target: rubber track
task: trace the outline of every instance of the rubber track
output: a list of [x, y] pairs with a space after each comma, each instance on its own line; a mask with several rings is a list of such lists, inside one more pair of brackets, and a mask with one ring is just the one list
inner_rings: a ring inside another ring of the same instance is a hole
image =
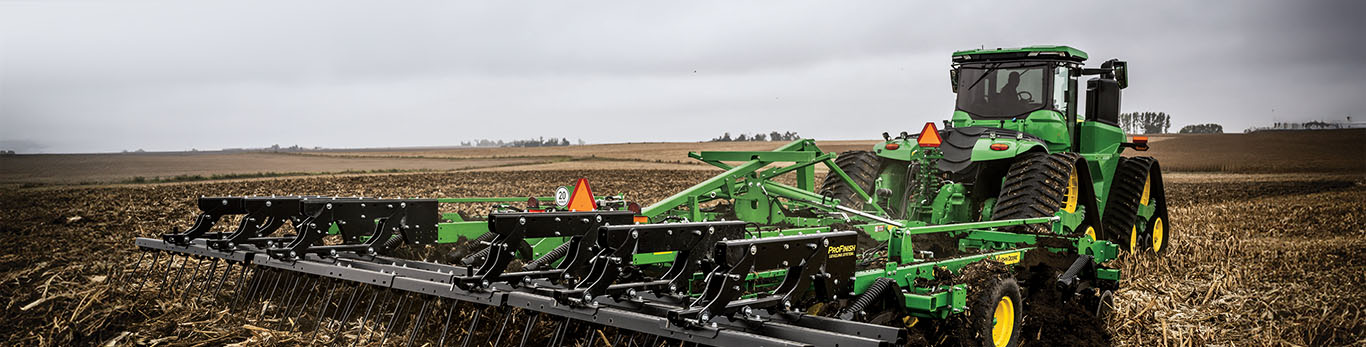
[[[878, 177], [882, 168], [882, 159], [870, 151], [848, 151], [839, 154], [835, 161], [836, 165], [843, 171], [868, 194], [875, 194], [872, 190], [875, 181]], [[836, 174], [832, 172], [827, 175], [822, 185], [821, 192], [830, 191], [833, 197], [840, 200], [843, 205], [858, 209], [863, 207], [863, 201], [857, 197], [857, 193], [850, 187]]]
[[1109, 193], [1105, 211], [1102, 219], [1104, 226], [1104, 238], [1123, 241], [1126, 248], [1131, 230], [1137, 218], [1137, 213], [1144, 183], [1150, 172], [1151, 165], [1155, 160], [1150, 157], [1122, 157], [1120, 162], [1117, 166], [1112, 187]]
[[[992, 214], [992, 220], [1044, 217], [1051, 216], [1064, 207], [1069, 176], [1079, 155], [1072, 153], [1058, 153], [1056, 154], [1030, 154], [1022, 157], [1012, 164], [1006, 174]], [[1051, 232], [1046, 225], [1025, 225], [1023, 231], [1038, 233]]]

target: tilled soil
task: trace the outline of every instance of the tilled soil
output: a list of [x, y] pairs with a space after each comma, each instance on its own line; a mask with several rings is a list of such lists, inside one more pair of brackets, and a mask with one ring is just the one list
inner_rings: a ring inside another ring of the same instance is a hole
[[[187, 227], [195, 212], [194, 199], [200, 195], [269, 195], [300, 194], [401, 197], [541, 196], [579, 177], [588, 177], [598, 195], [622, 193], [645, 205], [711, 176], [705, 171], [581, 171], [432, 173], [173, 184], [0, 190], [0, 235], [6, 235], [6, 250], [0, 257], [0, 292], [8, 311], [0, 319], [0, 332], [8, 345], [95, 345], [104, 343], [150, 345], [300, 344], [313, 339], [306, 333], [289, 333], [290, 319], [260, 320], [236, 312], [228, 313], [219, 301], [204, 301], [152, 290], [133, 291], [109, 285], [115, 265], [130, 266], [140, 258], [130, 239]], [[1177, 235], [1170, 253], [1164, 257], [1139, 256], [1117, 261], [1125, 276], [1116, 298], [1115, 314], [1104, 324], [1110, 338], [1102, 341], [1118, 345], [1338, 345], [1366, 342], [1361, 316], [1366, 282], [1366, 188], [1361, 177], [1323, 176], [1319, 178], [1269, 181], [1204, 179], [1189, 184], [1169, 179], [1166, 192], [1171, 198], [1171, 224]], [[1099, 333], [1040, 317], [1056, 315], [1027, 301], [1025, 345], [1054, 345], [1093, 340]], [[636, 337], [574, 326], [574, 341], [620, 342]], [[520, 326], [534, 326], [538, 335], [552, 330], [548, 322], [516, 318], [506, 335], [518, 337]], [[442, 208], [476, 214], [485, 212], [478, 206], [450, 205]], [[316, 341], [338, 341], [325, 328]], [[430, 325], [416, 335], [433, 336], [439, 327]], [[449, 307], [438, 303], [427, 309], [437, 313]], [[531, 336], [529, 341], [544, 343], [548, 337]], [[442, 252], [424, 252], [434, 259]], [[478, 329], [484, 338], [493, 333]], [[421, 312], [417, 305], [406, 309]]]

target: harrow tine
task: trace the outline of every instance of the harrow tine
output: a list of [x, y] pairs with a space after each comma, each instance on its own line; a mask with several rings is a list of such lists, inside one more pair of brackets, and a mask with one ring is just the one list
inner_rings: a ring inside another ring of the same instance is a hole
[[315, 341], [316, 335], [319, 328], [324, 322], [325, 314], [331, 302], [332, 295], [339, 282], [334, 280], [331, 286], [327, 292], [327, 298], [320, 302], [319, 312], [315, 317], [315, 325], [310, 337], [310, 344]]
[[405, 307], [404, 305], [408, 294], [404, 293], [400, 298], [398, 302], [395, 307], [395, 310], [389, 324], [385, 328], [381, 339], [379, 345], [383, 346], [387, 339], [387, 337], [394, 326], [397, 322], [399, 318], [399, 313], [401, 309]]
[[235, 308], [245, 304], [250, 291], [261, 278], [263, 269], [252, 269], [247, 277], [250, 277], [243, 283], [243, 287], [239, 288], [234, 294], [236, 297], [233, 302], [233, 307]]
[[462, 347], [468, 347], [471, 340], [478, 325], [480, 319], [484, 310], [480, 309], [475, 311], [475, 315], [472, 321], [471, 325], [469, 329], [467, 329], [467, 333], [464, 338], [462, 343]]
[[195, 263], [193, 272], [187, 280], [187, 287], [181, 289], [180, 293], [177, 294], [177, 298], [181, 298], [188, 291], [193, 288], [196, 283], [195, 280], [202, 268], [202, 261], [197, 258], [190, 258], [196, 261]]
[[349, 321], [349, 318], [354, 309], [355, 305], [359, 303], [358, 294], [365, 289], [362, 284], [352, 285], [352, 291], [346, 302], [346, 309], [342, 311], [339, 307], [338, 313], [342, 316], [338, 320], [338, 326], [335, 331], [336, 336], [341, 336], [341, 334], [345, 329]]
[[423, 300], [423, 304], [416, 319], [410, 332], [405, 346], [410, 347], [418, 335], [418, 331], [421, 329], [423, 320], [427, 311], [430, 300]]
[[[123, 280], [127, 280], [127, 273], [124, 267], [118, 267], [117, 277], [111, 278], [111, 284], [122, 284]], [[136, 276], [137, 271], [140, 270], [140, 265], [145, 259], [148, 252], [140, 252], [139, 251], [140, 255], [138, 260], [133, 267], [133, 276]]]
[[149, 265], [150, 267], [148, 272], [148, 276], [143, 276], [140, 280], [135, 292], [140, 292], [148, 277], [152, 277], [149, 275], [157, 268], [159, 263], [157, 262], [161, 253], [160, 251], [155, 251], [153, 259]]
[[177, 254], [173, 252], [170, 253], [170, 258], [167, 264], [165, 271], [165, 276], [162, 281], [158, 288], [164, 289], [171, 279], [171, 269], [174, 265]]
[[540, 316], [540, 312], [537, 312], [528, 319], [527, 324], [523, 331], [522, 338], [519, 347], [524, 347], [527, 341], [529, 334], [534, 327], [534, 323], [538, 320]]
[[448, 329], [452, 318], [455, 314], [455, 309], [458, 305], [458, 302], [451, 300], [450, 303], [447, 316], [443, 325], [441, 336], [438, 341], [437, 346], [444, 346], [444, 342], [446, 338], [448, 333]]
[[[368, 340], [374, 330], [375, 329], [365, 330], [366, 323], [373, 307], [376, 302], [372, 296], [372, 300], [368, 306], [365, 314], [364, 314], [360, 323], [360, 328], [365, 335], [363, 339], [359, 338], [352, 343], [358, 343], [364, 340]], [[388, 301], [392, 291], [386, 288], [375, 292], [374, 296], [378, 296], [379, 292], [382, 291], [385, 293], [384, 299], [378, 301], [382, 310], [384, 303]], [[376, 317], [376, 330], [378, 327], [379, 318]]]
[[497, 346], [501, 344], [502, 337], [507, 325], [512, 317], [511, 310], [503, 313], [504, 317], [503, 322], [496, 337], [497, 339], [494, 341], [493, 346]]
[[225, 267], [223, 275], [219, 280], [214, 291], [213, 297], [217, 298], [221, 292], [224, 283], [228, 277], [232, 274], [232, 270], [235, 263], [230, 261], [229, 261]]
[[272, 313], [270, 317], [279, 319], [283, 319], [285, 314], [292, 309], [292, 305], [297, 297], [297, 291], [299, 283], [302, 279], [303, 276], [294, 276], [294, 278], [290, 288], [287, 292], [289, 297], [282, 309]]
[[[311, 285], [307, 287], [306, 291], [308, 292], [304, 300], [301, 304], [296, 314], [294, 314], [296, 322], [302, 319], [305, 310], [308, 306], [309, 301], [310, 302], [313, 295], [321, 285], [321, 283], [317, 283], [325, 280], [325, 278], [321, 279], [317, 278], [310, 278], [311, 282]], [[299, 325], [297, 322], [293, 327], [298, 327]]]
[[[276, 277], [269, 294], [265, 298], [265, 305], [263, 306], [261, 311], [258, 315], [257, 321], [260, 322], [265, 316], [266, 311], [268, 310], [272, 303], [276, 303], [275, 294], [277, 289], [280, 281], [288, 274], [284, 273], [279, 273]], [[278, 308], [280, 305], [274, 305]]]
[[198, 304], [207, 290], [214, 277], [216, 273], [219, 262], [218, 258], [214, 258], [208, 273], [204, 277], [204, 282], [201, 286], [197, 291], [198, 292], [195, 299], [192, 303]]

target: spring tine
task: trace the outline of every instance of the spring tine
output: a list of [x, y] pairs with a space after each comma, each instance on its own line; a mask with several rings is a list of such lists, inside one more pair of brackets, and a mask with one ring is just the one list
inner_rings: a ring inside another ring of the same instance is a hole
[[226, 280], [232, 273], [233, 267], [236, 263], [235, 262], [227, 261], [223, 275], [219, 280], [214, 291], [213, 298], [217, 298], [221, 292], [223, 285]]
[[[326, 278], [310, 278], [312, 285], [307, 287], [306, 291], [308, 292], [304, 300], [301, 304], [297, 313], [293, 315], [296, 317], [296, 321], [302, 318], [305, 310], [308, 306], [309, 301], [310, 302], [313, 295], [322, 284], [317, 282], [326, 281]], [[299, 324], [295, 323], [296, 328]]]
[[239, 306], [245, 313], [252, 304], [252, 301], [259, 286], [264, 282], [271, 272], [271, 268], [262, 268], [252, 272], [252, 278], [248, 281], [248, 285], [245, 292], [240, 296], [241, 298]]
[[443, 325], [441, 336], [438, 341], [437, 347], [444, 346], [444, 342], [447, 336], [448, 332], [449, 325], [452, 317], [455, 313], [455, 307], [457, 306], [457, 302], [451, 299], [449, 307], [448, 314]]
[[164, 289], [166, 285], [170, 282], [172, 273], [171, 269], [174, 265], [177, 254], [174, 252], [170, 252], [170, 257], [165, 270], [165, 274], [163, 280], [158, 288]]
[[407, 339], [406, 347], [411, 347], [413, 342], [418, 335], [418, 332], [422, 326], [422, 323], [429, 304], [431, 300], [423, 300], [423, 304], [416, 319], [414, 321], [413, 326], [411, 330]]
[[[179, 288], [181, 292], [177, 293], [177, 298], [181, 298], [195, 283], [195, 278], [199, 273], [202, 267], [201, 264], [203, 263], [197, 258], [191, 257], [186, 259], [191, 259], [195, 261], [194, 269], [190, 276], [186, 280], [186, 285]], [[177, 282], [179, 282], [179, 276], [177, 276]]]
[[195, 291], [197, 291], [196, 296], [192, 303], [196, 305], [199, 303], [207, 289], [207, 288], [212, 282], [216, 273], [218, 264], [218, 258], [213, 258], [211, 264], [209, 271], [205, 274], [199, 289]]
[[233, 294], [237, 296], [233, 303], [233, 307], [240, 307], [240, 305], [245, 305], [245, 303], [248, 299], [252, 290], [260, 280], [262, 276], [262, 272], [267, 270], [265, 267], [251, 270], [249, 277], [243, 287]]
[[540, 316], [540, 312], [537, 312], [528, 319], [526, 327], [524, 329], [519, 347], [524, 347], [531, 331], [534, 327], [534, 323], [538, 320]]
[[365, 289], [364, 285], [358, 284], [354, 284], [352, 287], [352, 292], [348, 297], [345, 310], [338, 310], [341, 316], [338, 320], [338, 326], [335, 333], [339, 337], [344, 332], [349, 322], [349, 318], [354, 310], [354, 308], [359, 302], [361, 295], [357, 295]]
[[174, 279], [170, 282], [168, 284], [167, 290], [172, 294], [176, 294], [177, 285], [180, 283], [180, 279], [184, 272], [191, 258], [188, 254], [182, 259], [180, 267], [177, 270]]
[[[126, 269], [122, 267], [118, 267], [117, 270], [116, 277], [110, 277], [110, 284], [122, 284], [122, 281], [126, 279], [127, 275]], [[139, 251], [140, 255], [138, 260], [133, 267], [134, 272], [133, 275], [136, 276], [136, 272], [140, 269], [141, 262], [145, 259], [148, 252], [140, 252]]]
[[384, 326], [384, 335], [380, 336], [380, 346], [384, 346], [385, 340], [389, 340], [389, 332], [393, 331], [393, 325], [398, 324], [399, 320], [399, 311], [405, 309], [408, 297], [407, 292], [404, 292], [403, 296], [399, 296], [399, 301], [398, 305], [393, 306], [393, 317], [389, 319], [389, 324]]
[[158, 266], [158, 262], [161, 252], [157, 251], [158, 252], [154, 252], [154, 257], [149, 266], [148, 276], [143, 276], [139, 281], [137, 288], [136, 287], [135, 292], [140, 292], [142, 288], [148, 277], [152, 277], [150, 275]]
[[565, 318], [565, 320], [555, 327], [555, 332], [550, 341], [550, 346], [560, 346], [560, 338], [563, 333], [563, 331], [567, 326], [569, 318]]
[[404, 293], [400, 298], [396, 306], [395, 305], [395, 310], [389, 324], [385, 328], [381, 339], [379, 345], [383, 346], [390, 332], [398, 321], [400, 315], [399, 314], [400, 310], [406, 307], [405, 304], [408, 294]]
[[[387, 302], [391, 293], [390, 290], [381, 288], [375, 291], [370, 302], [367, 306], [367, 309], [360, 322], [359, 327], [365, 335], [363, 339], [366, 341], [374, 330], [365, 330], [367, 320], [376, 301], [375, 300], [382, 290], [385, 294], [384, 299], [378, 301], [383, 307], [383, 302]], [[361, 342], [362, 340], [358, 333], [358, 338], [353, 344]], [[378, 322], [378, 318], [377, 316], [376, 322]]]
[[281, 294], [284, 295], [288, 295], [289, 299], [285, 301], [285, 305], [270, 316], [273, 318], [284, 318], [280, 317], [291, 310], [294, 302], [297, 297], [297, 291], [299, 283], [303, 278], [303, 276], [293, 276], [293, 280], [290, 289], [286, 292], [289, 294]]
[[327, 293], [327, 297], [320, 304], [319, 312], [315, 317], [315, 324], [313, 332], [310, 335], [310, 345], [315, 339], [320, 326], [324, 323], [325, 313], [330, 305], [332, 295], [339, 281], [332, 281], [332, 284]]
[[475, 316], [473, 320], [469, 329], [467, 329], [467, 333], [462, 343], [462, 347], [468, 347], [471, 340], [473, 336], [478, 324], [484, 310], [480, 309], [475, 311]]
[[504, 312], [504, 320], [501, 326], [497, 335], [497, 338], [493, 344], [493, 346], [498, 346], [501, 344], [502, 336], [512, 316], [511, 311], [507, 311], [509, 312]]
[[[263, 306], [261, 311], [258, 315], [257, 321], [260, 322], [265, 316], [265, 312], [270, 308], [271, 304], [276, 302], [275, 296], [279, 283], [287, 273], [280, 273], [276, 278], [269, 293], [266, 297], [265, 305]], [[274, 307], [280, 307], [277, 303]]]

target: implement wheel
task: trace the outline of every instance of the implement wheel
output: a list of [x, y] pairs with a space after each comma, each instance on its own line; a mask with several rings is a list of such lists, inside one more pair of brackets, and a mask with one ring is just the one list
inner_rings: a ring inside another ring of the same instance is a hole
[[[883, 160], [871, 151], [848, 151], [839, 154], [835, 161], [836, 165], [843, 171], [866, 193], [870, 195], [875, 194], [873, 190], [875, 182], [883, 168]], [[825, 177], [820, 192], [827, 192], [832, 197], [840, 200], [840, 204], [856, 209], [861, 209], [865, 203], [849, 185], [837, 174], [831, 172]]]
[[990, 282], [979, 292], [971, 307], [970, 319], [973, 336], [973, 345], [1001, 347], [1013, 347], [1019, 344], [1021, 327], [1023, 322], [1023, 303], [1021, 299], [1020, 288], [1015, 279], [1010, 277], [1001, 277]]
[[[991, 220], [1045, 217], [1052, 216], [1059, 211], [1075, 212], [1080, 204], [1080, 176], [1075, 165], [1078, 155], [1074, 153], [1058, 153], [1056, 154], [1026, 154], [1013, 163], [1007, 172], [991, 216]], [[1036, 224], [1014, 227], [1031, 233], [1048, 233], [1052, 231], [1045, 225]], [[1084, 233], [1088, 228], [1084, 225], [1077, 228]]]

